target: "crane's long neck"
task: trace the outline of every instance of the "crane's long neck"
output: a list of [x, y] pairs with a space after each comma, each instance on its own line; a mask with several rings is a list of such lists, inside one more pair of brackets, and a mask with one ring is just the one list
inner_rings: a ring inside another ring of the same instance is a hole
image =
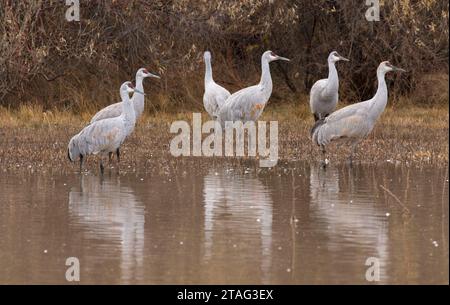
[[333, 93], [338, 90], [339, 86], [339, 82], [337, 70], [335, 66], [335, 62], [331, 60], [328, 60], [328, 65], [329, 69], [328, 78], [326, 89], [327, 93]]
[[377, 91], [375, 95], [372, 100], [372, 105], [370, 109], [371, 115], [372, 118], [377, 119], [381, 114], [384, 110], [386, 106], [388, 98], [388, 92], [385, 77], [386, 72], [381, 70], [377, 71], [378, 86]]
[[213, 81], [212, 70], [211, 64], [211, 60], [208, 58], [206, 59], [205, 60], [205, 85], [209, 82]]
[[270, 95], [272, 91], [272, 80], [271, 76], [269, 63], [268, 60], [263, 57], [261, 61], [261, 66], [262, 70], [261, 79], [259, 85], [265, 93], [267, 96], [267, 100]]
[[[135, 92], [133, 95], [132, 100], [133, 108], [134, 106], [135, 115], [139, 116], [143, 113], [144, 107], [144, 102], [145, 98], [144, 97], [141, 93]], [[144, 92], [143, 81], [143, 77], [139, 75], [136, 75], [136, 89], [142, 92]]]
[[139, 75], [137, 75], [136, 78], [136, 89], [137, 89], [142, 92], [144, 92], [143, 89], [144, 91], [143, 84], [143, 77]]
[[136, 121], [134, 108], [132, 104], [127, 91], [123, 90], [122, 92], [121, 90], [122, 108], [122, 116], [127, 123], [134, 126], [135, 121], [135, 119]]

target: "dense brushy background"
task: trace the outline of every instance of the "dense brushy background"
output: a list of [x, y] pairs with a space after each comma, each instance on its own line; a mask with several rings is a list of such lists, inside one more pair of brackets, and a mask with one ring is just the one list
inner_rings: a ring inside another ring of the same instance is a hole
[[65, 1], [39, 0], [18, 1], [0, 0], [0, 106], [14, 107], [25, 104], [37, 104], [46, 109], [56, 108], [74, 112], [97, 108], [118, 100], [118, 89], [123, 80], [132, 79], [138, 67], [146, 67], [162, 76], [160, 81], [152, 79], [145, 81], [145, 88], [151, 102], [146, 110], [173, 111], [180, 109], [201, 109], [202, 103], [204, 67], [202, 61], [203, 50], [212, 50], [214, 76], [217, 81], [233, 91], [258, 82], [260, 70], [260, 56], [267, 48], [292, 59], [290, 63], [273, 63], [274, 91], [271, 103], [295, 102], [306, 103], [306, 96], [314, 81], [327, 75], [326, 57], [334, 49], [352, 60], [348, 63], [339, 63], [342, 101], [350, 103], [370, 97], [374, 92], [376, 85], [375, 71], [380, 61], [387, 60], [409, 71], [405, 74], [393, 74], [388, 77], [394, 103], [403, 100], [409, 103], [429, 105], [448, 102], [448, 0], [381, 0], [381, 22], [368, 22], [365, 18], [366, 6], [363, 0], [192, 0], [81, 1], [81, 22], [67, 22]]

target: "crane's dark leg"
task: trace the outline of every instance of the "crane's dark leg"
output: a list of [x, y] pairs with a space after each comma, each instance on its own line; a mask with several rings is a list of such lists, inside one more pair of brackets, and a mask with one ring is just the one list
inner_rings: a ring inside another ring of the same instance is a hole
[[100, 170], [102, 177], [104, 173], [104, 169], [103, 160], [104, 159], [100, 158]]
[[109, 160], [110, 165], [112, 161], [113, 154], [114, 153], [110, 152], [108, 154]]
[[320, 145], [321, 150], [323, 158], [323, 161], [320, 163], [322, 163], [322, 167], [325, 169], [327, 167], [328, 163], [328, 159], [326, 157], [326, 150], [324, 145]]
[[352, 142], [351, 147], [351, 151], [350, 155], [348, 159], [348, 161], [351, 167], [353, 164], [353, 157], [355, 153], [357, 145], [358, 145], [359, 141], [354, 141], [356, 142]]
[[116, 149], [117, 163], [117, 173], [120, 173], [120, 149], [118, 148]]
[[79, 169], [80, 171], [80, 175], [82, 173], [83, 161], [83, 157], [84, 159], [83, 155], [80, 154], [79, 159], [80, 157], [80, 165]]

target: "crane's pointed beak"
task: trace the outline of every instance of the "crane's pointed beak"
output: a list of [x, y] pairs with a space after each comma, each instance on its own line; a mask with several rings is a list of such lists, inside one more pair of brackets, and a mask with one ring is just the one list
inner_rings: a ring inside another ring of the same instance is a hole
[[148, 73], [147, 76], [148, 77], [150, 77], [159, 79], [162, 78], [158, 75], [152, 73]]
[[392, 66], [393, 70], [394, 71], [403, 72], [407, 72], [407, 71], [403, 69], [398, 67]]
[[288, 61], [289, 63], [290, 59], [284, 57], [278, 56], [277, 59], [279, 60]]
[[349, 59], [344, 57], [340, 55], [339, 54], [339, 58], [340, 60], [349, 62], [350, 60]]

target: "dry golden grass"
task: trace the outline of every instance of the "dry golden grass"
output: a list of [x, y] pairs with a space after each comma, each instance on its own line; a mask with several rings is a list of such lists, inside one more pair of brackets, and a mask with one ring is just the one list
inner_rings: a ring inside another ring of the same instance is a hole
[[[0, 170], [5, 171], [77, 171], [77, 165], [70, 163], [67, 157], [67, 144], [70, 138], [80, 130], [89, 120], [92, 114], [87, 112], [79, 115], [57, 111], [44, 111], [38, 106], [23, 106], [16, 110], [0, 109]], [[358, 146], [356, 158], [357, 162], [369, 163], [392, 162], [404, 164], [421, 164], [442, 165], [448, 163], [449, 137], [449, 110], [447, 105], [436, 108], [423, 108], [399, 103], [386, 109], [371, 135]], [[138, 123], [134, 133], [122, 146], [122, 157], [121, 168], [122, 172], [143, 170], [150, 171], [165, 172], [183, 162], [194, 162], [196, 166], [207, 165], [213, 162], [246, 162], [250, 159], [193, 157], [185, 158], [175, 158], [170, 155], [169, 144], [174, 135], [169, 133], [170, 124], [176, 120], [186, 120], [190, 122], [192, 118], [192, 112], [183, 112], [176, 114], [160, 112], [145, 115]], [[321, 156], [317, 147], [310, 142], [309, 133], [313, 120], [306, 103], [299, 105], [294, 103], [269, 105], [261, 120], [279, 120], [279, 155], [282, 162], [298, 161], [318, 162]], [[329, 157], [333, 163], [345, 162], [348, 155], [348, 148], [344, 146], [339, 148], [333, 145], [329, 147]], [[96, 158], [90, 157], [85, 167], [90, 170], [97, 170]], [[205, 113], [202, 120], [208, 119]]]

